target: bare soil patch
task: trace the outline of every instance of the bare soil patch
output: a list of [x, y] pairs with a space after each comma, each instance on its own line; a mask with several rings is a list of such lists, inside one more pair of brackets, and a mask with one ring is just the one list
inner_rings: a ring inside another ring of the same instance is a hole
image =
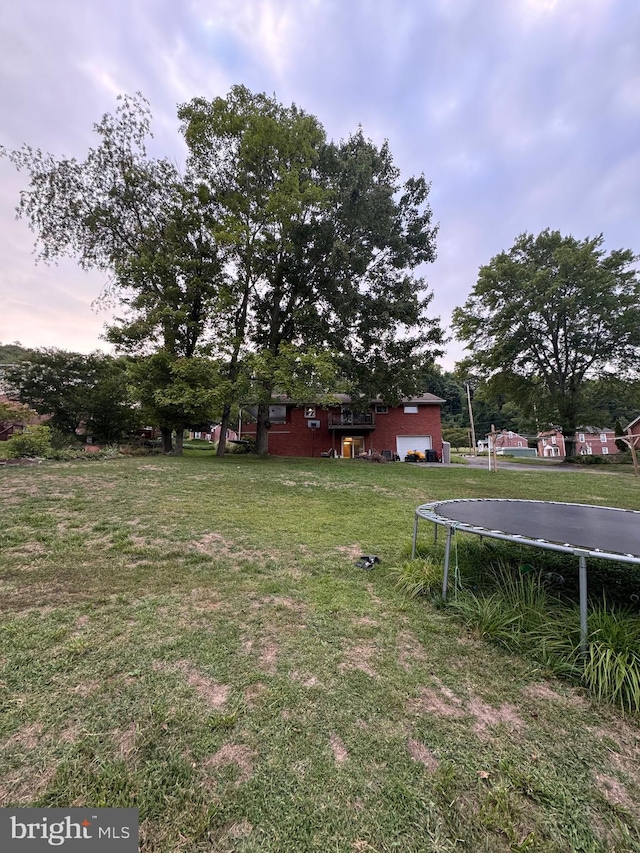
[[525, 725], [518, 715], [514, 706], [504, 703], [497, 708], [485, 702], [477, 696], [471, 699], [467, 706], [467, 711], [476, 719], [473, 728], [478, 737], [485, 740], [489, 735], [489, 728], [500, 723], [504, 724], [511, 732]]
[[609, 803], [622, 807], [635, 817], [640, 816], [640, 804], [632, 799], [626, 787], [617, 779], [610, 775], [598, 772], [595, 776], [596, 785]]
[[205, 761], [205, 769], [214, 771], [220, 768], [232, 766], [236, 766], [238, 770], [238, 776], [235, 783], [237, 787], [250, 779], [252, 774], [255, 755], [254, 751], [245, 745], [237, 744], [225, 744], [221, 749]]
[[371, 661], [378, 651], [374, 643], [368, 642], [361, 642], [348, 646], [344, 652], [344, 661], [338, 665], [339, 671], [343, 672], [353, 670], [358, 670], [373, 678], [377, 678], [378, 674]]
[[434, 772], [437, 768], [439, 763], [436, 757], [427, 746], [420, 742], [410, 738], [407, 743], [407, 749], [414, 760], [423, 764], [425, 768], [431, 772]]
[[187, 660], [180, 660], [171, 666], [161, 662], [154, 663], [154, 670], [163, 672], [174, 672], [179, 671], [184, 675], [187, 682], [205, 702], [209, 707], [217, 710], [223, 707], [227, 701], [230, 691], [229, 685], [221, 684], [203, 675]]
[[38, 722], [25, 725], [20, 728], [3, 743], [1, 749], [3, 750], [13, 747], [19, 747], [23, 749], [30, 750], [34, 749], [41, 741], [43, 729], [42, 724]]
[[259, 666], [267, 673], [271, 675], [276, 675], [276, 670], [277, 659], [279, 652], [279, 647], [277, 643], [270, 639], [262, 639], [260, 646], [260, 652], [258, 660]]
[[399, 633], [396, 641], [398, 660], [401, 667], [407, 671], [411, 671], [415, 663], [419, 663], [427, 660], [428, 656], [424, 648], [413, 632], [406, 630]]
[[0, 807], [4, 807], [10, 802], [14, 804], [24, 805], [30, 803], [46, 790], [56, 772], [56, 766], [52, 764], [42, 770], [24, 766], [17, 771], [7, 776], [0, 784]]
[[344, 763], [349, 757], [348, 752], [341, 738], [335, 734], [331, 734], [330, 739], [330, 743], [335, 762], [338, 764]]

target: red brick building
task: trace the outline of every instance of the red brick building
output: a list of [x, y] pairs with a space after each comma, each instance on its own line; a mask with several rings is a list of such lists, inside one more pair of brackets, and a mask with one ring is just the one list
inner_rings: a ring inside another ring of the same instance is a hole
[[619, 451], [615, 443], [615, 434], [614, 429], [585, 426], [578, 429], [575, 435], [575, 449], [574, 451], [576, 455], [608, 455], [617, 454]]
[[[366, 411], [352, 411], [349, 397], [336, 395], [340, 402], [331, 406], [297, 406], [286, 399], [270, 407], [269, 453], [273, 455], [307, 457], [331, 454], [342, 458], [353, 458], [370, 451], [376, 451], [392, 458], [398, 457], [402, 460], [413, 451], [440, 459], [442, 451], [441, 410], [443, 399], [429, 393], [406, 399], [398, 406], [389, 406], [380, 400], [373, 400]], [[255, 435], [256, 423], [245, 423], [242, 434]]]

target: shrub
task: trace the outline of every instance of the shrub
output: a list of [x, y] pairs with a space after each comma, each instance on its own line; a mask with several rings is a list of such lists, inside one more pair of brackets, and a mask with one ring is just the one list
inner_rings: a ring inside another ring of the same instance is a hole
[[623, 709], [631, 712], [640, 710], [640, 617], [618, 608], [610, 608], [605, 602], [600, 605], [592, 608], [589, 616], [590, 640], [588, 654], [584, 663], [583, 683], [601, 699], [612, 701]]
[[38, 426], [27, 426], [22, 433], [14, 434], [7, 442], [8, 457], [12, 458], [33, 457], [40, 457], [45, 455], [47, 450], [50, 446], [50, 427], [40, 425]]
[[389, 569], [389, 574], [395, 581], [396, 588], [413, 597], [421, 595], [436, 595], [441, 591], [443, 579], [443, 567], [431, 559], [417, 559], [406, 561]]

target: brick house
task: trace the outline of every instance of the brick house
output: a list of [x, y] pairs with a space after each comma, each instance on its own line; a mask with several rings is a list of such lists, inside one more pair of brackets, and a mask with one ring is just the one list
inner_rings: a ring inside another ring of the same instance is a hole
[[566, 454], [565, 440], [560, 428], [556, 427], [552, 427], [537, 434], [537, 444], [538, 456], [545, 458], [564, 458]]
[[[441, 405], [446, 401], [429, 393], [407, 399], [397, 406], [389, 406], [381, 400], [373, 400], [365, 411], [352, 411], [349, 396], [336, 394], [337, 404], [322, 407], [314, 405], [298, 406], [285, 398], [270, 407], [269, 453], [273, 455], [305, 457], [331, 455], [350, 459], [374, 450], [390, 458], [399, 457], [402, 461], [413, 450], [440, 459], [442, 452]], [[242, 434], [255, 435], [256, 423], [245, 423]]]
[[[510, 430], [503, 429], [496, 433], [495, 444], [497, 450], [524, 449], [528, 448], [528, 438]], [[478, 442], [478, 450], [481, 452], [487, 449], [491, 433], [488, 433], [484, 439]]]
[[6, 420], [0, 421], [0, 441], [6, 441], [14, 434], [22, 432], [26, 425], [42, 425], [47, 423], [51, 419], [52, 415], [39, 415], [35, 412], [11, 399], [4, 393], [0, 393], [0, 403], [14, 410], [15, 415]]
[[590, 426], [579, 427], [575, 434], [575, 455], [608, 455], [617, 454], [619, 451], [615, 443], [615, 430], [607, 428], [601, 428]]

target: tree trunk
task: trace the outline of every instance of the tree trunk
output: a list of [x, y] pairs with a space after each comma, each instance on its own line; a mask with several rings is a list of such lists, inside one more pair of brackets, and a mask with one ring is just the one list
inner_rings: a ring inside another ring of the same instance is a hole
[[176, 438], [174, 455], [179, 456], [183, 455], [184, 429], [184, 425], [179, 425], [181, 426], [176, 427]]
[[171, 453], [173, 449], [172, 438], [172, 430], [168, 427], [161, 427], [160, 430], [161, 431], [162, 443], [163, 452], [167, 454]]
[[268, 430], [272, 427], [269, 418], [269, 406], [263, 403], [258, 405], [256, 435], [256, 451], [259, 456], [266, 456], [268, 453]]
[[224, 404], [220, 427], [220, 431], [217, 452], [217, 456], [221, 458], [224, 454], [226, 449], [227, 432], [230, 418], [231, 406], [230, 402]]

